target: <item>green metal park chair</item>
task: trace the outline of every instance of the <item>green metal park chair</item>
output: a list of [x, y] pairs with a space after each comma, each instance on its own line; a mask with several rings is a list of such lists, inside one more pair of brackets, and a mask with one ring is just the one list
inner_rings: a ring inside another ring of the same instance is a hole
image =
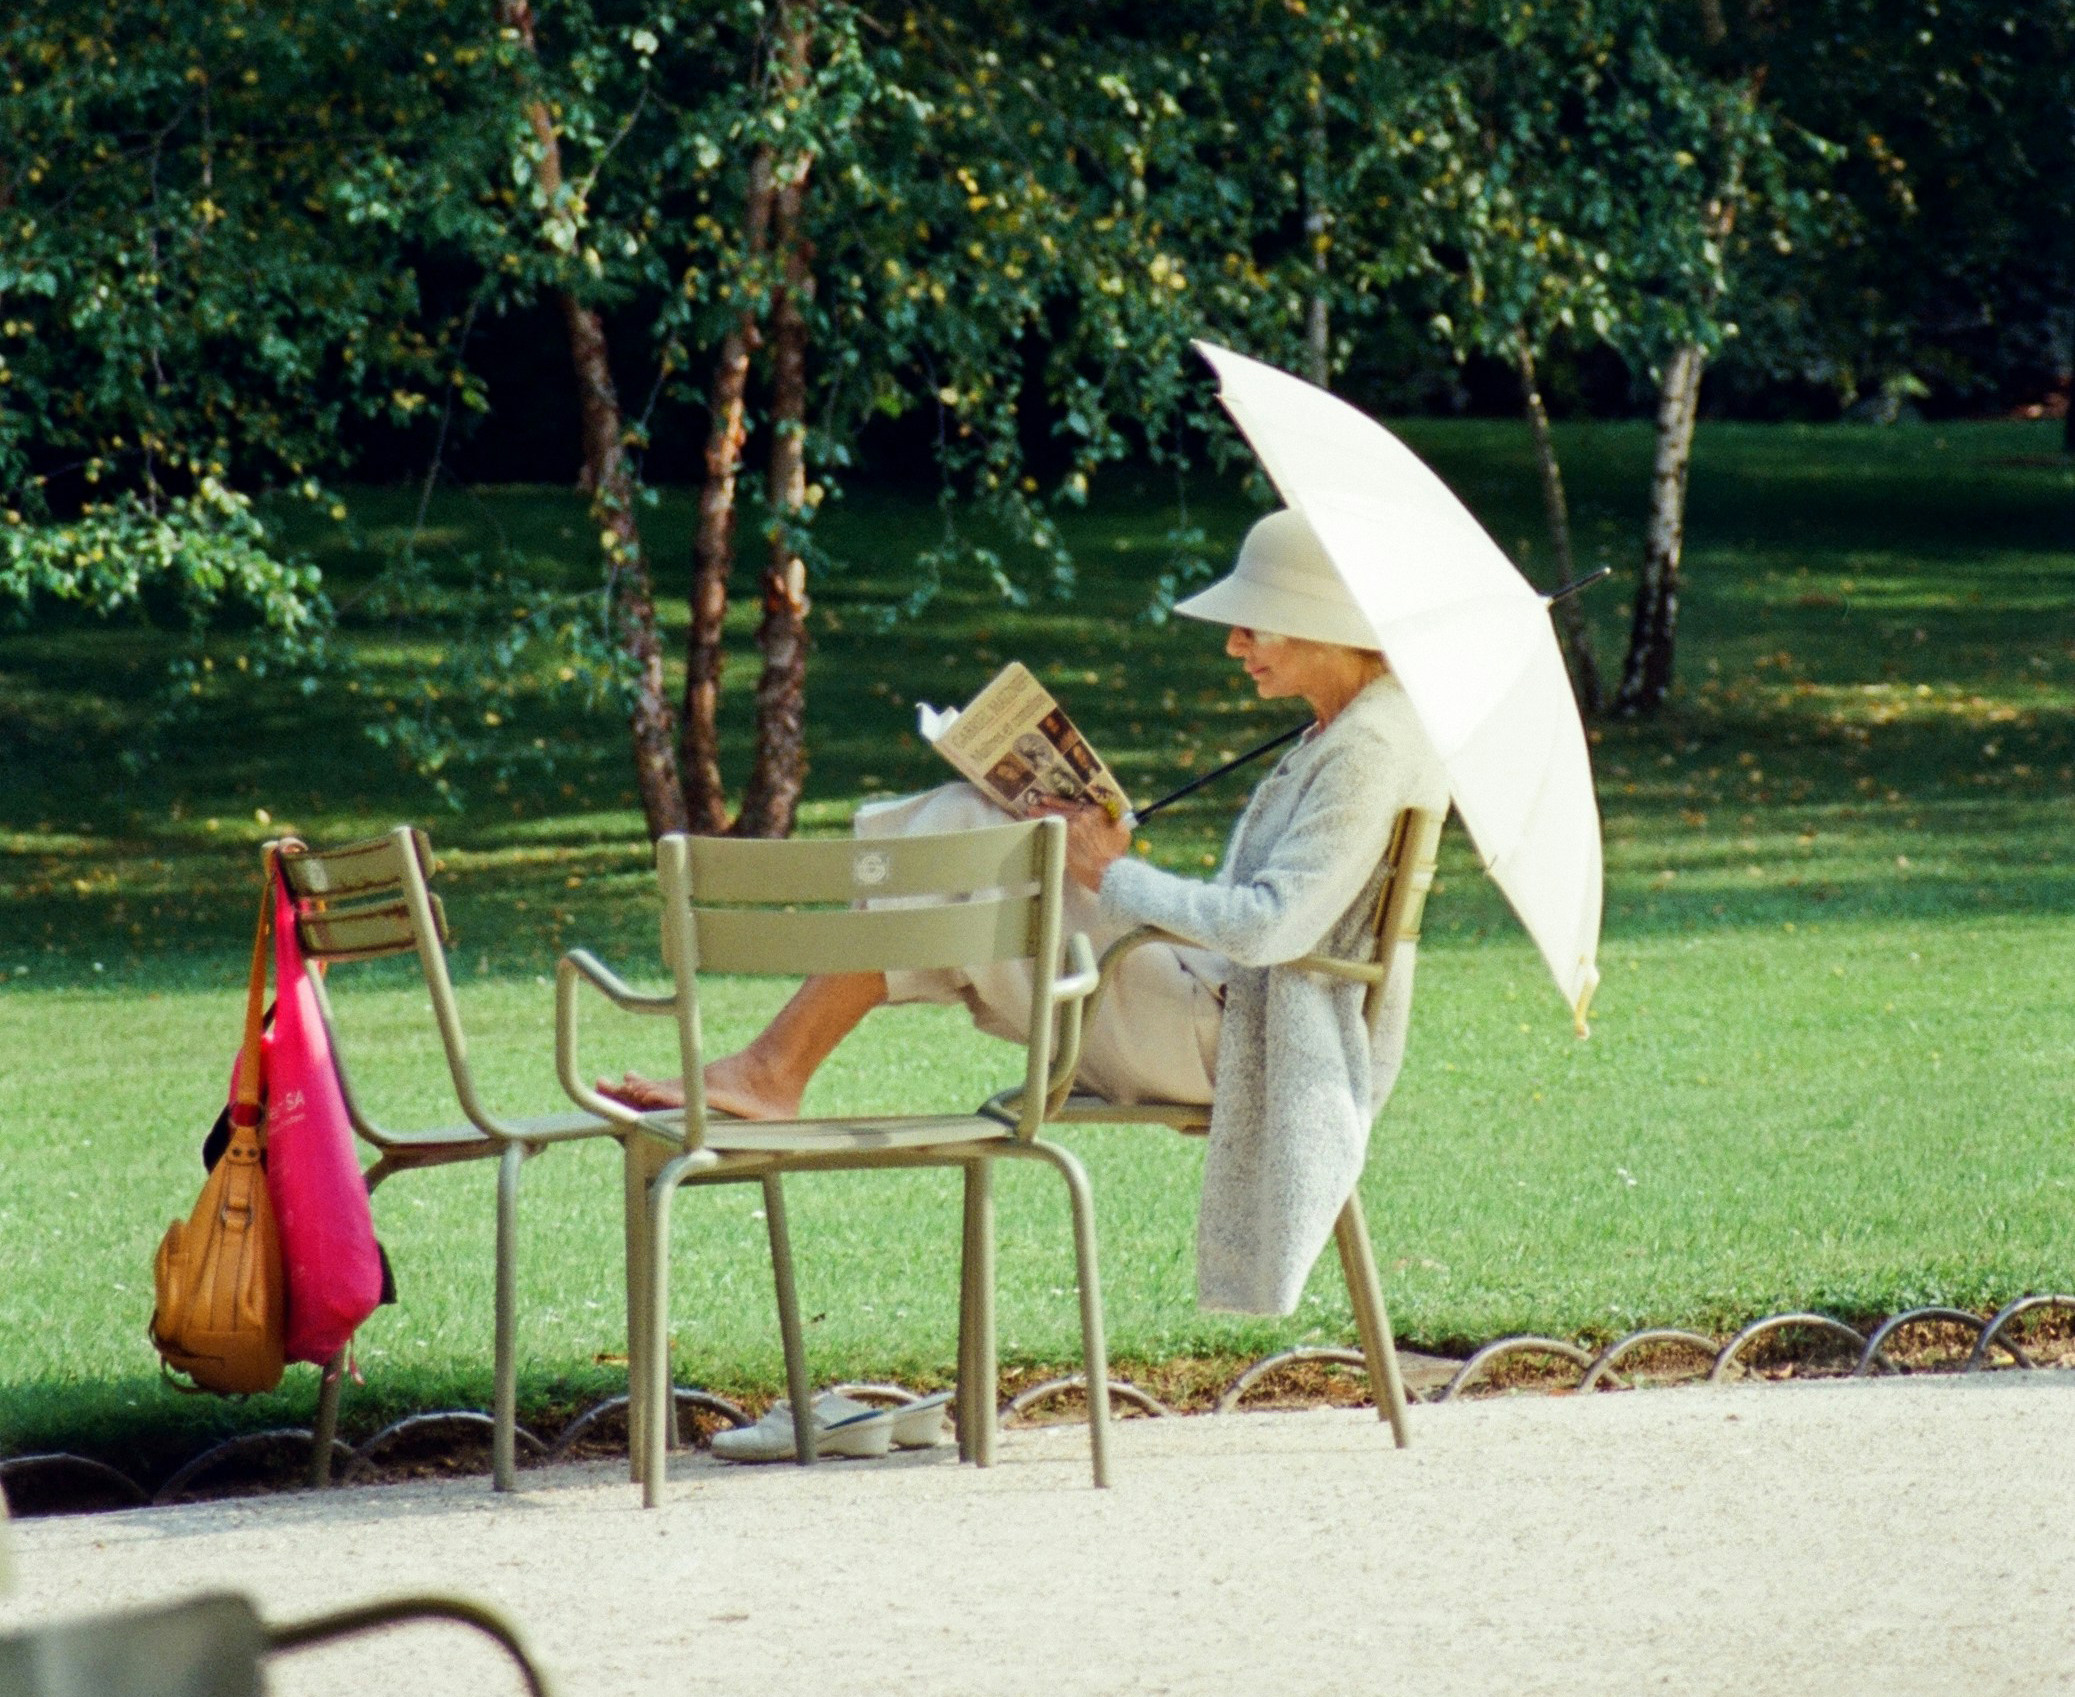
[[[1445, 815], [1409, 808], [1395, 822], [1373, 915], [1374, 953], [1366, 961], [1307, 955], [1292, 964], [1302, 969], [1366, 985], [1365, 1014], [1374, 1022], [1397, 951], [1417, 944], [1425, 902], [1434, 880], [1436, 855]], [[1096, 991], [1067, 1012], [1055, 1064], [1046, 1083], [1043, 1119], [1048, 1124], [1156, 1124], [1192, 1136], [1208, 1132], [1211, 1110], [1207, 1105], [1146, 1102], [1119, 1104], [1073, 1089], [1082, 1019], [1092, 1016], [1121, 962], [1133, 950], [1155, 940], [1185, 942], [1151, 927], [1138, 927], [1103, 952]], [[1398, 1448], [1409, 1444], [1406, 1401], [1393, 1338], [1359, 1194], [1351, 1194], [1336, 1221], [1335, 1240], [1379, 1417], [1389, 1421]], [[1021, 1124], [1029, 1112], [1030, 1084], [1001, 1091], [983, 1110]]]
[[[306, 958], [328, 966], [415, 953], [435, 1018], [461, 1122], [405, 1132], [382, 1126], [367, 1112], [353, 1086], [323, 973], [314, 975], [349, 1117], [356, 1131], [377, 1153], [363, 1175], [370, 1192], [398, 1173], [469, 1161], [497, 1161], [494, 1323], [493, 1486], [509, 1491], [516, 1483], [516, 1276], [519, 1178], [524, 1160], [558, 1143], [625, 1135], [623, 1125], [585, 1112], [507, 1121], [491, 1112], [478, 1090], [446, 954], [449, 933], [440, 899], [430, 888], [435, 866], [425, 831], [402, 825], [381, 837], [322, 852], [292, 841], [272, 844], [298, 908], [298, 935]], [[343, 1357], [326, 1366], [320, 1394], [311, 1482], [327, 1484], [343, 1379]]]
[[[1069, 1152], [1039, 1139], [1056, 1017], [1095, 988], [1095, 958], [1084, 936], [1065, 944], [1071, 972], [1061, 976], [1060, 895], [1066, 841], [1062, 821], [1051, 819], [927, 837], [777, 843], [667, 835], [657, 845], [664, 959], [673, 976], [669, 993], [639, 994], [583, 950], [563, 957], [557, 982], [557, 1064], [566, 1090], [589, 1113], [616, 1119], [626, 1131], [630, 1293], [630, 1440], [634, 1472], [651, 1507], [662, 1491], [671, 1384], [668, 1365], [669, 1226], [672, 1200], [681, 1185], [757, 1181], [762, 1183], [798, 1461], [814, 1461], [815, 1435], [781, 1178], [790, 1172], [954, 1165], [965, 1174], [956, 1408], [961, 1457], [986, 1466], [995, 1458], [994, 1162], [1033, 1158], [1053, 1165], [1068, 1186], [1077, 1259], [1085, 1370], [1094, 1395], [1091, 1447], [1095, 1484], [1107, 1484], [1106, 1366], [1092, 1205], [1085, 1171]], [[948, 1113], [749, 1122], [710, 1113], [703, 1097], [699, 985], [703, 973], [802, 975], [964, 966], [1004, 960], [1028, 960], [1033, 977], [1026, 1077], [1030, 1110], [1018, 1116]], [[623, 1107], [590, 1088], [578, 1060], [578, 988], [587, 982], [624, 1011], [674, 1017], [688, 1105], [674, 1124]]]
[[270, 1657], [379, 1629], [434, 1619], [467, 1625], [496, 1640], [514, 1660], [532, 1697], [548, 1697], [550, 1686], [511, 1627], [493, 1611], [462, 1599], [426, 1596], [386, 1600], [300, 1622], [269, 1626], [243, 1595], [203, 1594], [174, 1603], [47, 1624], [0, 1638], [0, 1692], [9, 1697], [264, 1697], [266, 1662]]
[[[0, 1638], [0, 1697], [263, 1697], [265, 1659], [398, 1625], [437, 1620], [468, 1626], [495, 1640], [515, 1662], [531, 1697], [549, 1697], [552, 1688], [512, 1625], [494, 1610], [464, 1598], [420, 1594], [380, 1600], [297, 1622], [268, 1625], [244, 1596], [207, 1593], [162, 1605], [35, 1626]], [[0, 1497], [0, 1596], [13, 1584], [13, 1552], [6, 1502]]]
[[[269, 1626], [246, 1598], [232, 1594], [203, 1594], [166, 1605], [45, 1624], [0, 1637], [0, 1697], [262, 1697], [264, 1658], [396, 1625], [437, 1619], [468, 1626], [496, 1640], [514, 1660], [532, 1697], [549, 1697], [550, 1685], [525, 1648], [516, 1630], [494, 1610], [465, 1599], [430, 1594], [386, 1599], [298, 1622]], [[6, 1503], [0, 1498], [0, 1595], [12, 1585], [12, 1551]]]

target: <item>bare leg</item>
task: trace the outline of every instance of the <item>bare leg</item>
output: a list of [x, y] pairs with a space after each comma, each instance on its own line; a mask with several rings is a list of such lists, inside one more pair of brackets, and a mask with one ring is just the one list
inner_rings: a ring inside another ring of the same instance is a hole
[[[709, 1109], [747, 1119], [790, 1119], [798, 1116], [806, 1084], [843, 1038], [888, 997], [886, 979], [882, 973], [820, 975], [806, 980], [764, 1030], [742, 1050], [706, 1066], [703, 1085]], [[600, 1080], [602, 1092], [639, 1108], [673, 1108], [683, 1106], [682, 1080], [654, 1081], [629, 1072], [620, 1084]]]

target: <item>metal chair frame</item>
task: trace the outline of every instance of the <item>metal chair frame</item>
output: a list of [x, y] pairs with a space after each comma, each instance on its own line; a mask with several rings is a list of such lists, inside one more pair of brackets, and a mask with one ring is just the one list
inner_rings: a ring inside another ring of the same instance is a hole
[[[957, 1166], [964, 1172], [957, 1401], [960, 1459], [990, 1466], [996, 1451], [994, 1163], [1004, 1159], [1035, 1159], [1057, 1170], [1067, 1187], [1075, 1236], [1085, 1368], [1092, 1387], [1091, 1454], [1095, 1484], [1108, 1483], [1107, 1378], [1092, 1197], [1084, 1169], [1069, 1151], [1039, 1139], [1057, 1016], [1096, 988], [1096, 960], [1085, 936], [1061, 942], [1064, 823], [1051, 819], [963, 832], [896, 839], [771, 842], [666, 835], [657, 845], [663, 955], [673, 987], [661, 995], [637, 992], [585, 950], [571, 951], [557, 967], [557, 1060], [564, 1087], [581, 1107], [623, 1128], [630, 1323], [630, 1463], [648, 1507], [661, 1500], [669, 1423], [668, 1306], [670, 1206], [680, 1186], [755, 1181], [762, 1185], [798, 1463], [815, 1461], [815, 1435], [782, 1180], [787, 1172]], [[977, 1113], [750, 1122], [710, 1113], [704, 1100], [698, 984], [702, 972], [798, 975], [957, 966], [1007, 959], [1028, 960], [1034, 975], [1026, 1073], [1032, 1107], [1020, 1115]], [[622, 1011], [675, 1019], [687, 1102], [681, 1117], [638, 1113], [593, 1090], [578, 1059], [578, 990], [587, 984]]]
[[[498, 1163], [494, 1303], [493, 1488], [502, 1492], [516, 1488], [516, 1271], [520, 1172], [525, 1160], [556, 1144], [598, 1137], [625, 1138], [623, 1125], [585, 1112], [509, 1121], [494, 1114], [482, 1099], [470, 1065], [468, 1044], [446, 958], [449, 934], [442, 905], [430, 886], [435, 864], [425, 831], [401, 825], [384, 836], [322, 852], [290, 839], [271, 843], [297, 908], [298, 937], [306, 958], [328, 966], [414, 952], [434, 1013], [456, 1102], [465, 1118], [462, 1124], [408, 1132], [383, 1127], [367, 1112], [352, 1084], [323, 973], [313, 975], [349, 1117], [358, 1135], [378, 1152], [363, 1174], [369, 1193], [398, 1173], [466, 1161], [495, 1159]], [[344, 1370], [344, 1351], [323, 1368], [310, 1478], [319, 1487], [329, 1484]]]
[[[1436, 854], [1446, 815], [1424, 809], [1406, 809], [1394, 823], [1372, 920], [1373, 955], [1364, 962], [1310, 954], [1289, 964], [1299, 969], [1365, 985], [1364, 1016], [1374, 1022], [1398, 949], [1417, 944], [1425, 903], [1434, 881]], [[1043, 1118], [1046, 1124], [1160, 1125], [1189, 1136], [1208, 1133], [1211, 1109], [1206, 1105], [1146, 1102], [1124, 1105], [1072, 1089], [1082, 1020], [1092, 1017], [1121, 963], [1131, 951], [1155, 941], [1188, 942], [1153, 927], [1139, 927], [1107, 947], [1099, 963], [1097, 990], [1069, 1012], [1057, 1062], [1047, 1080]], [[1335, 1240], [1379, 1417], [1389, 1422], [1397, 1448], [1410, 1445], [1406, 1398], [1366, 1220], [1358, 1191], [1350, 1194], [1335, 1224]], [[1019, 1118], [1028, 1112], [1029, 1086], [1007, 1089], [991, 1099], [982, 1111]]]
[[261, 1697], [265, 1659], [372, 1631], [435, 1619], [471, 1627], [496, 1641], [514, 1662], [531, 1697], [549, 1697], [551, 1686], [512, 1626], [495, 1610], [465, 1599], [435, 1595], [386, 1599], [306, 1620], [272, 1625], [262, 1620], [247, 1597], [231, 1593], [207, 1593], [162, 1606], [59, 1622], [0, 1639], [0, 1688], [23, 1697], [93, 1691], [97, 1697], [142, 1697], [175, 1689], [217, 1697]]

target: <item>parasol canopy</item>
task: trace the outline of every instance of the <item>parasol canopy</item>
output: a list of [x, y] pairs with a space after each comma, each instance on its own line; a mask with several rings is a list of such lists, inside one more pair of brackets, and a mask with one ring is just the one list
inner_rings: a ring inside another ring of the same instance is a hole
[[1271, 366], [1199, 340], [1195, 345], [1220, 378], [1220, 400], [1256, 453], [1283, 500], [1309, 522], [1379, 639], [1450, 777], [1453, 802], [1485, 866], [1536, 944], [1572, 1012], [1580, 1035], [1598, 978], [1596, 959], [1602, 904], [1602, 839], [1586, 741], [1544, 597], [1531, 586], [1443, 481], [1392, 433], [1340, 398]]

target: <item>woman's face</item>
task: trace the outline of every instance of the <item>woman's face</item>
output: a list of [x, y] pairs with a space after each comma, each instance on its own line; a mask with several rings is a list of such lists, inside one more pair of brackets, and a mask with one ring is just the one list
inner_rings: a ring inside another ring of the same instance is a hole
[[1346, 656], [1348, 650], [1302, 638], [1286, 637], [1235, 626], [1229, 629], [1225, 646], [1227, 654], [1241, 662], [1263, 701], [1299, 696], [1311, 696], [1337, 658]]

